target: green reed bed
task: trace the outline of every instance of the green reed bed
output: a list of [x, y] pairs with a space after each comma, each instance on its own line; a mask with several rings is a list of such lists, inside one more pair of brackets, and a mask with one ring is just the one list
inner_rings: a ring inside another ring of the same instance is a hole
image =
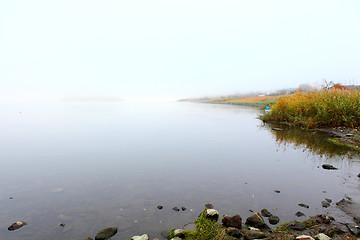
[[360, 126], [360, 90], [323, 89], [323, 90], [308, 92], [301, 92], [283, 97], [277, 100], [277, 102], [271, 106], [271, 111], [265, 113], [260, 117], [264, 121], [286, 122], [294, 125], [308, 128], [329, 127], [335, 127], [342, 126], [355, 128]]

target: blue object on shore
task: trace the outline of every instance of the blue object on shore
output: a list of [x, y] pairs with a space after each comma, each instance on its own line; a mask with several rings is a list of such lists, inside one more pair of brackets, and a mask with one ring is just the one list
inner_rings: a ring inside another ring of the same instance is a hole
[[270, 107], [268, 106], [266, 106], [265, 110], [270, 110]]

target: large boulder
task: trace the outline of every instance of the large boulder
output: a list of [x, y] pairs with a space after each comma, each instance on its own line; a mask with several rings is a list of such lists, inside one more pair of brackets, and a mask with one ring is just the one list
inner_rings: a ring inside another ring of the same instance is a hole
[[225, 227], [235, 227], [233, 228], [241, 229], [242, 225], [242, 217], [241, 219], [240, 215], [236, 215], [232, 216], [233, 217], [227, 216], [226, 215], [222, 218], [222, 222]]
[[251, 216], [247, 218], [245, 224], [250, 226], [262, 229], [269, 229], [269, 227], [264, 221], [264, 220], [259, 213], [256, 213]]

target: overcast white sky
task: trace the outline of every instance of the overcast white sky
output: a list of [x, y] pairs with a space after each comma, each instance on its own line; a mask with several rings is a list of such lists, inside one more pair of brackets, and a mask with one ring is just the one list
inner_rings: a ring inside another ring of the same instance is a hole
[[75, 97], [168, 98], [194, 97], [215, 94], [223, 94], [261, 90], [275, 90], [280, 88], [295, 87], [302, 83], [321, 83], [322, 79], [360, 84], [360, 1], [356, 0], [250, 0], [222, 1], [202, 0], [100, 0], [61, 0], [57, 1], [41, 0], [0, 0], [0, 102], [11, 102], [58, 99]]

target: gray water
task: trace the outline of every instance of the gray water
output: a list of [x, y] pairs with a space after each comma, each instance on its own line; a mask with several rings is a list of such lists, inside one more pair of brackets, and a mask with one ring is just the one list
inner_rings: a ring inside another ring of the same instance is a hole
[[[0, 105], [0, 239], [18, 240], [27, 239], [82, 239], [95, 236], [97, 232], [106, 227], [118, 227], [119, 231], [112, 239], [128, 239], [135, 235], [147, 233], [153, 238], [160, 237], [161, 230], [182, 226], [194, 220], [204, 208], [204, 203], [212, 203], [220, 213], [229, 215], [240, 214], [244, 219], [252, 214], [249, 210], [256, 211], [267, 208], [275, 215], [279, 216], [282, 222], [297, 219], [294, 214], [298, 211], [304, 212], [307, 216], [336, 210], [321, 208], [321, 201], [328, 198], [338, 201], [347, 195], [360, 202], [359, 186], [360, 181], [356, 176], [360, 171], [360, 161], [357, 155], [351, 157], [321, 155], [307, 149], [306, 145], [277, 141], [276, 132], [256, 118], [260, 113], [257, 109], [236, 106], [187, 103], [121, 103], [75, 103], [8, 105]], [[12, 233], [6, 228], [16, 221], [26, 221], [28, 225]], [[328, 162], [341, 169], [335, 171], [327, 171], [318, 166]], [[187, 207], [185, 211], [176, 212], [171, 209], [175, 207]], [[310, 209], [299, 208], [298, 203], [310, 204]], [[157, 205], [164, 205], [164, 210], [156, 209]], [[314, 133], [313, 138], [322, 138]], [[59, 223], [64, 223], [66, 227], [60, 227]], [[280, 190], [280, 194], [273, 191]]]

